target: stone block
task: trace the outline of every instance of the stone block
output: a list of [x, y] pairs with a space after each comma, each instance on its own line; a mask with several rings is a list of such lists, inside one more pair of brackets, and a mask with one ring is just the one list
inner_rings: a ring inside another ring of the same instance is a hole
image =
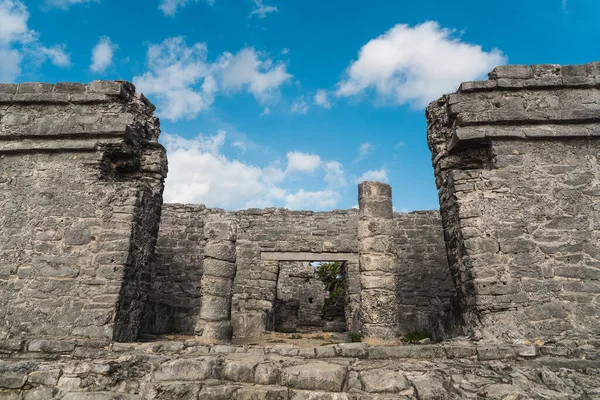
[[220, 374], [220, 365], [217, 359], [212, 357], [202, 357], [204, 358], [179, 359], [167, 362], [160, 365], [154, 375], [154, 379], [158, 381], [200, 381], [213, 378], [219, 378]]
[[237, 360], [225, 360], [223, 366], [221, 378], [235, 382], [239, 382], [254, 383], [254, 372], [259, 362], [258, 360], [250, 358], [251, 359]]
[[232, 399], [236, 391], [238, 390], [239, 386], [235, 385], [220, 385], [216, 386], [204, 386], [199, 394], [198, 400], [228, 400]]
[[230, 312], [231, 300], [229, 297], [223, 297], [211, 295], [205, 295], [202, 299], [202, 304], [199, 317], [203, 320], [210, 321], [220, 321], [229, 319]]
[[397, 393], [406, 389], [409, 387], [408, 381], [400, 371], [381, 369], [372, 370], [362, 371], [360, 374], [360, 378], [364, 390], [373, 393]]
[[241, 400], [288, 400], [288, 389], [284, 387], [272, 386], [253, 386], [251, 387], [241, 387], [236, 393], [236, 399]]
[[263, 385], [271, 385], [277, 383], [279, 379], [279, 369], [276, 365], [269, 363], [261, 363], [256, 366], [254, 373], [254, 377], [255, 383]]
[[217, 296], [224, 297], [231, 297], [232, 293], [232, 279], [228, 278], [223, 278], [219, 277], [211, 276], [205, 274], [202, 278], [202, 289], [203, 295]]
[[204, 237], [209, 241], [223, 241], [234, 242], [237, 237], [237, 223], [234, 221], [212, 221], [206, 223], [204, 227]]
[[236, 258], [236, 246], [232, 243], [218, 243], [210, 242], [205, 245], [204, 251], [204, 256], [207, 257], [230, 262], [235, 262]]
[[211, 276], [233, 279], [235, 277], [236, 271], [236, 264], [231, 262], [210, 258], [204, 258], [203, 263], [204, 275]]
[[346, 375], [346, 367], [340, 365], [316, 362], [285, 368], [282, 370], [281, 379], [282, 384], [294, 389], [315, 390], [321, 390], [333, 392], [341, 392]]
[[74, 350], [76, 345], [72, 342], [60, 340], [49, 340], [42, 339], [38, 340], [33, 340], [29, 342], [28, 347], [28, 351], [32, 352], [55, 353], [61, 353], [70, 352]]

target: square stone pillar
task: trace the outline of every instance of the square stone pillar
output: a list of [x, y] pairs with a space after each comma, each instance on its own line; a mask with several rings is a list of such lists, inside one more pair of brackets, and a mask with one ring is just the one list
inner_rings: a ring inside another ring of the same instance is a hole
[[359, 220], [358, 231], [361, 293], [360, 317], [362, 324], [362, 333], [367, 337], [393, 339], [397, 337], [399, 318], [396, 284], [396, 272], [397, 262], [394, 250], [394, 229], [391, 185], [373, 181], [367, 181], [359, 184]]

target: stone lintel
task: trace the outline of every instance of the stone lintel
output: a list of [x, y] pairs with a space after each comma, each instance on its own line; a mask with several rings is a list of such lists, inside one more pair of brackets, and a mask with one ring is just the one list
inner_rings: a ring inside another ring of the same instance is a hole
[[261, 260], [268, 261], [327, 261], [331, 262], [336, 261], [345, 261], [357, 263], [359, 258], [357, 253], [324, 253], [302, 252], [263, 252], [261, 254]]

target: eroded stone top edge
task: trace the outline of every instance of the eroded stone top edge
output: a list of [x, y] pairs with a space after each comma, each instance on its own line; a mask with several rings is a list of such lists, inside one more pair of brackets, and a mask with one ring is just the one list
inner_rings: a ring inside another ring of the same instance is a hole
[[473, 81], [461, 83], [457, 93], [466, 93], [476, 91], [488, 91], [498, 89], [513, 89], [536, 88], [559, 87], [589, 87], [600, 86], [600, 61], [584, 64], [563, 66], [556, 64], [514, 65], [505, 65], [496, 67], [493, 71], [488, 74], [489, 80], [485, 81]]
[[135, 87], [132, 83], [125, 81], [109, 81], [97, 80], [86, 84], [70, 82], [61, 82], [53, 84], [38, 82], [28, 82], [13, 84], [0, 83], [0, 103], [75, 103], [98, 102], [110, 102], [119, 99], [130, 100], [135, 96], [154, 111], [155, 107], [147, 100], [143, 94], [136, 93]]

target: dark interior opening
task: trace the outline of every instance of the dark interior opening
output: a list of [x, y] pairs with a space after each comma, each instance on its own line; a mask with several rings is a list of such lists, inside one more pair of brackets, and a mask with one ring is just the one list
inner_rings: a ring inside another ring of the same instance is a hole
[[310, 332], [346, 332], [345, 309], [345, 266], [343, 262], [279, 261], [279, 275], [277, 285], [277, 296], [275, 302], [272, 327], [277, 332], [284, 332], [288, 333], [297, 332], [305, 333]]

